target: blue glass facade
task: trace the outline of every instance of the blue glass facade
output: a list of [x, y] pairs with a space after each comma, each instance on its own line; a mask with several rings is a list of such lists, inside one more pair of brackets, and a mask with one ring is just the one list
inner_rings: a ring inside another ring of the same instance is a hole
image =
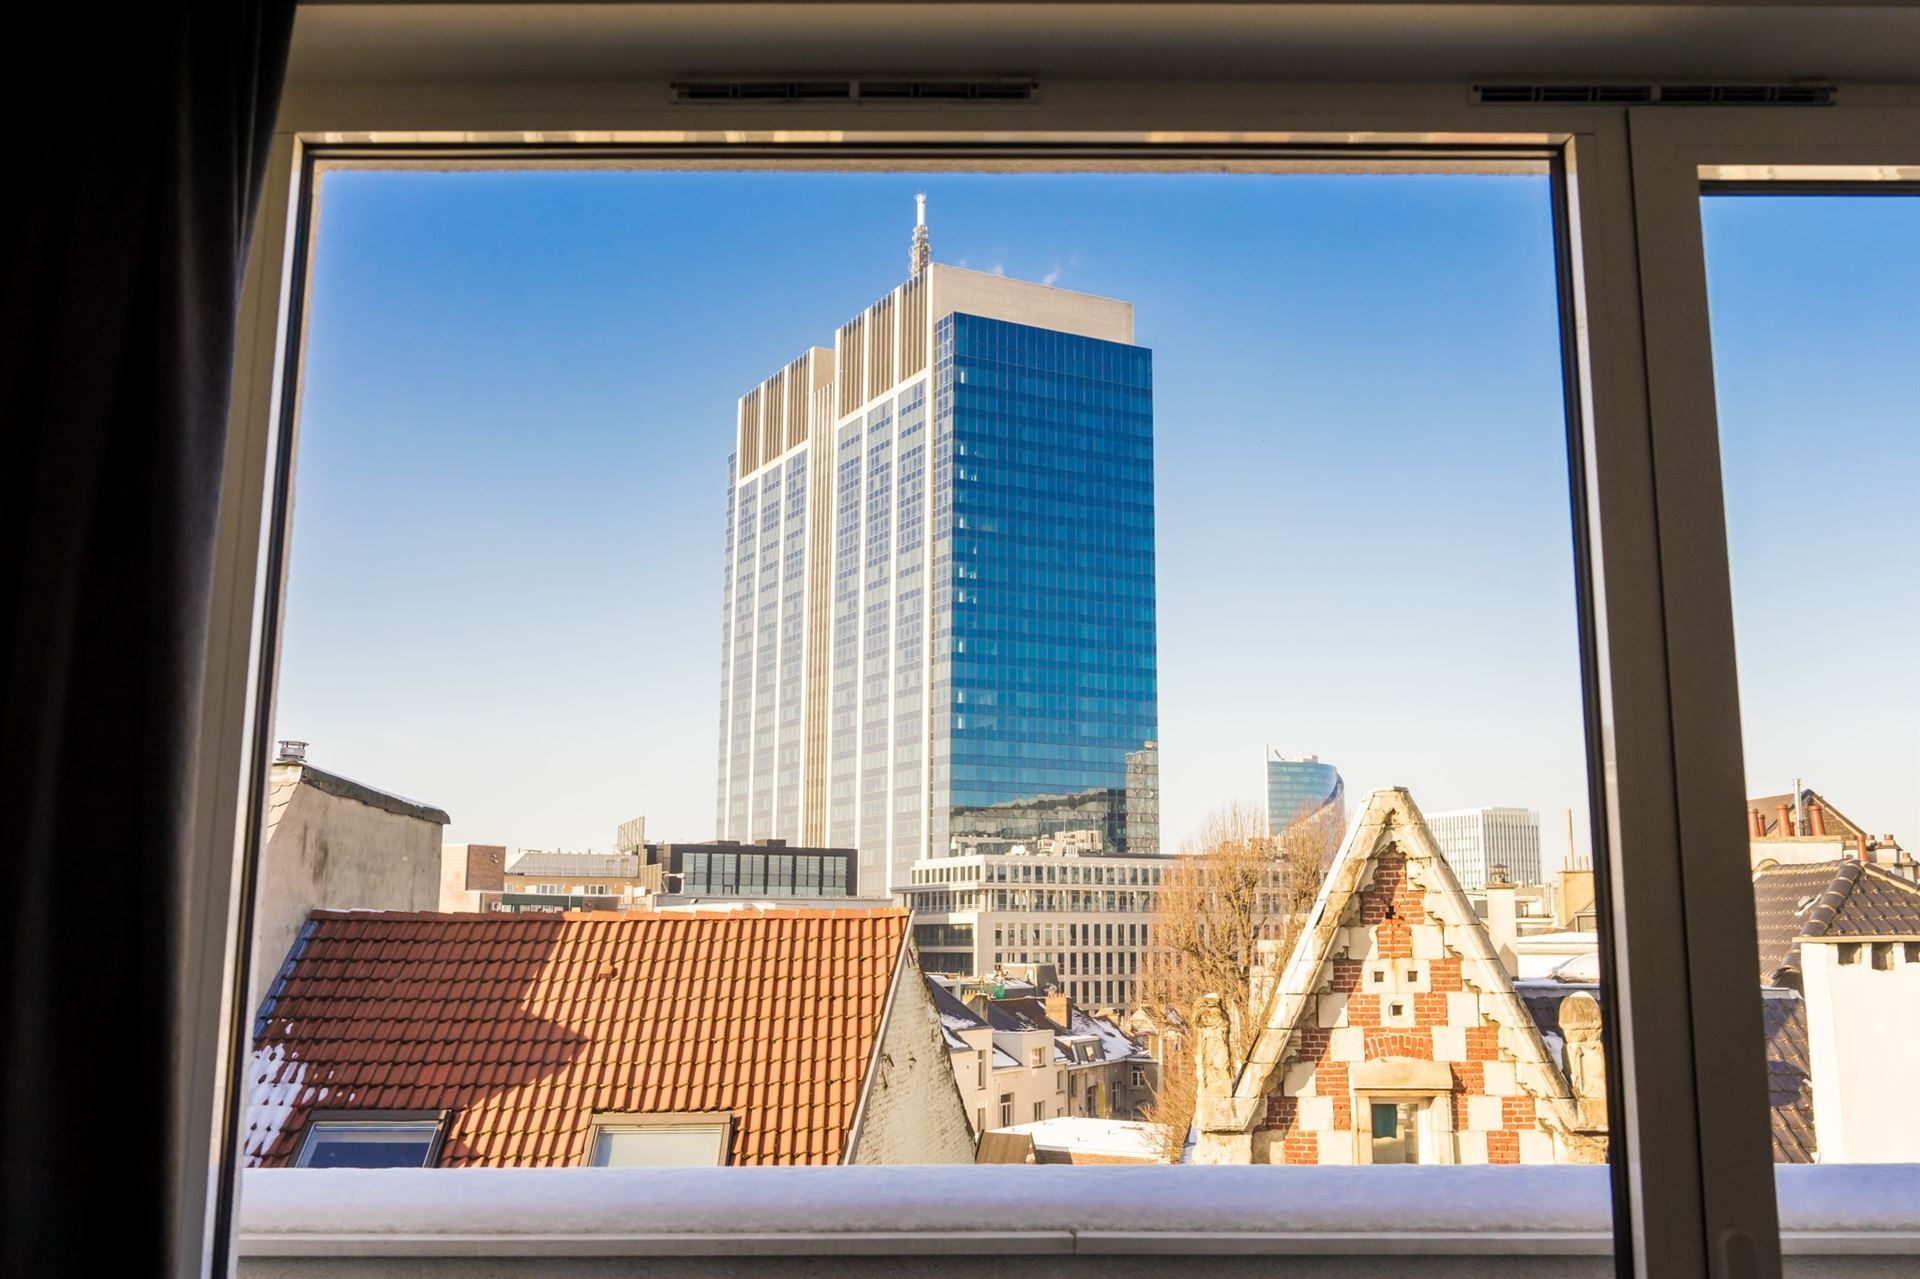
[[1268, 759], [1267, 765], [1268, 826], [1270, 834], [1279, 834], [1286, 826], [1331, 804], [1339, 806], [1337, 815], [1344, 817], [1344, 782], [1335, 766], [1310, 757], [1302, 760]]
[[1151, 351], [1139, 347], [965, 314], [940, 319], [935, 332], [935, 595], [930, 852], [937, 856], [989, 842], [1097, 826], [1116, 851], [1126, 846], [1127, 757], [1158, 736]]
[[[1151, 352], [1132, 345], [1125, 303], [1083, 298], [1062, 311], [1106, 340], [974, 314], [1043, 314], [1059, 303], [1045, 287], [933, 266], [841, 329], [832, 354], [816, 349], [741, 399], [728, 491], [716, 825], [720, 839], [775, 839], [857, 849], [858, 883], [878, 894], [908, 882], [915, 861], [1061, 836], [1066, 847], [1108, 853], [1157, 851], [1157, 702]], [[976, 306], [937, 308], [940, 282]]]

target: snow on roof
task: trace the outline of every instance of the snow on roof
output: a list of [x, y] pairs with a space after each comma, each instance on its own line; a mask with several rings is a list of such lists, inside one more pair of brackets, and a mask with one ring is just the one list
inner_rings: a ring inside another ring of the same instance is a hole
[[1059, 1116], [1053, 1118], [1000, 1128], [994, 1131], [1030, 1135], [1037, 1149], [1056, 1150], [1082, 1154], [1095, 1154], [1159, 1162], [1161, 1158], [1159, 1137], [1152, 1124], [1078, 1116]]

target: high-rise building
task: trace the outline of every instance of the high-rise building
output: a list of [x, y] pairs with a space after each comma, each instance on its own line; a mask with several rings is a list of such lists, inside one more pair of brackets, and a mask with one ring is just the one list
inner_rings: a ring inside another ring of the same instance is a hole
[[1344, 820], [1344, 782], [1336, 767], [1310, 755], [1291, 759], [1273, 751], [1267, 759], [1267, 809], [1269, 834], [1276, 835], [1303, 818], [1316, 815], [1331, 806], [1335, 809], [1334, 817]]
[[1540, 884], [1542, 880], [1539, 813], [1526, 809], [1494, 807], [1427, 814], [1428, 828], [1462, 888], [1473, 893], [1485, 888], [1495, 867], [1504, 868], [1508, 882], [1515, 884]]
[[722, 838], [858, 847], [863, 889], [903, 888], [913, 862], [1065, 834], [1106, 855], [1158, 850], [1157, 707], [1151, 352], [1134, 344], [1131, 304], [930, 263], [922, 207], [909, 280], [839, 328], [833, 349], [814, 347], [739, 400], [735, 454], [729, 459], [716, 828]]

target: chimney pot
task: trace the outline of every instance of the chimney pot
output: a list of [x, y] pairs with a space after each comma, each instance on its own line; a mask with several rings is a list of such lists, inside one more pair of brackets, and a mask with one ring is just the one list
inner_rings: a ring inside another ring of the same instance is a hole
[[1810, 829], [1812, 835], [1816, 837], [1824, 837], [1826, 832], [1823, 806], [1817, 802], [1812, 802], [1808, 806]]
[[1750, 838], [1763, 838], [1765, 834], [1764, 818], [1758, 809], [1750, 806], [1748, 814], [1748, 827]]
[[305, 741], [291, 740], [282, 740], [277, 743], [277, 762], [304, 762], [309, 744]]
[[1867, 837], [1863, 833], [1855, 835], [1855, 843], [1858, 860], [1864, 864], [1870, 861], [1867, 844]]
[[1782, 803], [1776, 806], [1777, 832], [1782, 838], [1796, 834], [1792, 824], [1789, 805]]

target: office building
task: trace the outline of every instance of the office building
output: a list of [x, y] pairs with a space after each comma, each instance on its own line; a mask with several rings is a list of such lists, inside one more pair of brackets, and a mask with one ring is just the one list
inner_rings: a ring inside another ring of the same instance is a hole
[[1344, 782], [1336, 767], [1321, 761], [1314, 754], [1292, 759], [1271, 751], [1266, 762], [1267, 779], [1268, 832], [1276, 835], [1301, 818], [1314, 815], [1331, 806], [1336, 809], [1335, 816], [1344, 820]]
[[1539, 818], [1537, 812], [1525, 809], [1492, 807], [1430, 814], [1427, 819], [1435, 840], [1462, 888], [1471, 893], [1485, 889], [1495, 867], [1504, 868], [1506, 881], [1515, 884], [1542, 884]]
[[1108, 856], [1157, 850], [1157, 717], [1151, 352], [1134, 344], [1131, 304], [931, 263], [922, 207], [909, 280], [840, 327], [833, 347], [809, 350], [740, 399], [727, 487], [716, 830], [721, 838], [857, 847], [864, 891], [897, 891], [919, 860], [1076, 832]]
[[[1028, 965], [1053, 965], [1062, 992], [1077, 1004], [1094, 1008], [1127, 1007], [1138, 1001], [1141, 965], [1150, 945], [1150, 918], [1165, 874], [1180, 863], [1178, 857], [1157, 855], [1096, 855], [1051, 842], [1047, 846], [926, 859], [911, 867], [911, 879], [898, 894], [914, 913], [914, 935], [923, 968], [931, 974], [984, 976]], [[1053, 838], [1062, 842], [1078, 837], [1074, 832]]]

